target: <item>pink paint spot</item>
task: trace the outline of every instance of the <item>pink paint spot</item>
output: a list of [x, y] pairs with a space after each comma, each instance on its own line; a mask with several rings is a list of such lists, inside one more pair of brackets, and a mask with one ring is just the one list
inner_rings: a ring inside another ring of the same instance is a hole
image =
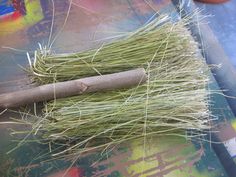
[[106, 0], [95, 0], [97, 1], [91, 0], [75, 0], [72, 2], [76, 5], [91, 11], [97, 12], [107, 8], [108, 6], [109, 8], [110, 2]]
[[68, 173], [69, 176], [74, 177], [82, 177], [82, 170], [76, 167], [74, 167], [70, 169]]
[[13, 21], [18, 19], [22, 16], [20, 12], [18, 11], [16, 11], [8, 15], [6, 15], [2, 17], [1, 16], [1, 20], [5, 22], [9, 21]]
[[74, 167], [70, 168], [67, 172], [67, 169], [63, 170], [57, 172], [52, 174], [49, 176], [47, 177], [62, 177], [60, 176], [69, 177], [83, 177], [83, 170], [81, 168]]
[[16, 12], [12, 14], [12, 20], [15, 20], [21, 17], [22, 16], [20, 12], [18, 11], [16, 11]]

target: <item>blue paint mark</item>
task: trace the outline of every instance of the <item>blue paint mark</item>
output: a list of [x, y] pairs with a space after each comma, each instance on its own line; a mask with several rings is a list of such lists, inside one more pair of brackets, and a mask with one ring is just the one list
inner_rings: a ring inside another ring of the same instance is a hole
[[165, 0], [154, 0], [153, 2], [157, 4], [161, 4], [165, 2]]
[[8, 2], [10, 1], [8, 0], [2, 0], [0, 3], [0, 16], [5, 15], [6, 15], [15, 11], [15, 10], [12, 4]]

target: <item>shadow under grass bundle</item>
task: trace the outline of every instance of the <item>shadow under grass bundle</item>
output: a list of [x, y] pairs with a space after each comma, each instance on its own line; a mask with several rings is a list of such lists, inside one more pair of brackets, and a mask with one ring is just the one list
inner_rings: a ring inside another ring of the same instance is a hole
[[[134, 32], [130, 33], [124, 38], [108, 44], [105, 44], [100, 48], [72, 54], [50, 54], [47, 50], [42, 48], [35, 53], [35, 60], [30, 69], [33, 80], [40, 84], [52, 83], [56, 81], [62, 81], [103, 74], [113, 73], [141, 67], [145, 68], [148, 78], [146, 83], [130, 89], [102, 92], [54, 100], [45, 104], [43, 116], [33, 125], [33, 130], [41, 132], [43, 139], [51, 143], [58, 142], [68, 148], [54, 155], [57, 155], [68, 152], [73, 153], [78, 153], [92, 149], [114, 145], [131, 139], [153, 135], [168, 135], [185, 136], [186, 130], [194, 131], [190, 136], [200, 136], [204, 134], [204, 131], [209, 129], [209, 121], [210, 113], [208, 109], [208, 101], [209, 91], [207, 90], [208, 80], [208, 67], [204, 61], [198, 49], [198, 45], [194, 40], [186, 27], [186, 20], [181, 20], [177, 22], [171, 22], [168, 16], [161, 16]], [[69, 141], [71, 145], [67, 146]]]

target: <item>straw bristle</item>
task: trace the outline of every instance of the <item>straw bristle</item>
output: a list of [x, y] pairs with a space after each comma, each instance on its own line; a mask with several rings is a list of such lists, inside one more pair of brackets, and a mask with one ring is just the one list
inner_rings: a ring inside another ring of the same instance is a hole
[[208, 83], [208, 69], [199, 52], [198, 46], [187, 29], [183, 20], [173, 23], [166, 15], [154, 20], [135, 32], [130, 34], [125, 38], [118, 41], [106, 44], [97, 50], [91, 50], [74, 54], [62, 55], [51, 55], [44, 51], [37, 51], [34, 64], [31, 69], [34, 81], [41, 84], [50, 83], [57, 81], [62, 81], [101, 74], [113, 73], [139, 67], [144, 67], [148, 75], [148, 80], [146, 84], [130, 89], [100, 93], [90, 94], [51, 101], [45, 105], [44, 116], [33, 128], [42, 132], [44, 139], [52, 142], [61, 141], [65, 143], [70, 142], [74, 144], [61, 153], [70, 151], [77, 152], [85, 150], [87, 148], [93, 148], [116, 144], [134, 138], [156, 134], [161, 135], [184, 135], [186, 130], [194, 130], [196, 137], [199, 132], [209, 129], [208, 120], [209, 120], [208, 99], [209, 92], [206, 88]]

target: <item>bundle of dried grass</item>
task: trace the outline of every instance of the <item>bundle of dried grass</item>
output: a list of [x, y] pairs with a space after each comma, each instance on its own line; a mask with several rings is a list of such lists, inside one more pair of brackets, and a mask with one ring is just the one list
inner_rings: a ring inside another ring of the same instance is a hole
[[106, 74], [128, 70], [133, 68], [144, 67], [148, 76], [148, 81], [144, 84], [131, 89], [123, 89], [123, 90], [89, 94], [56, 100], [46, 103], [43, 116], [37, 122], [32, 125], [35, 132], [41, 132], [43, 139], [51, 143], [55, 143], [60, 142], [66, 149], [54, 155], [56, 155], [67, 152], [73, 153], [77, 153], [97, 148], [118, 144], [131, 139], [153, 135], [168, 135], [185, 136], [186, 130], [194, 130], [193, 136], [201, 136], [209, 127], [208, 123], [210, 114], [208, 107], [208, 99], [209, 91], [207, 90], [208, 78], [208, 68], [199, 52], [198, 46], [185, 26], [186, 22], [184, 19], [177, 22], [171, 22], [168, 16], [163, 16], [156, 19], [134, 32], [129, 34], [124, 38], [101, 47], [97, 49], [71, 54], [55, 55], [41, 47], [35, 54], [35, 60], [30, 69], [33, 80], [39, 84], [52, 83], [56, 81], [62, 81], [101, 74]]

